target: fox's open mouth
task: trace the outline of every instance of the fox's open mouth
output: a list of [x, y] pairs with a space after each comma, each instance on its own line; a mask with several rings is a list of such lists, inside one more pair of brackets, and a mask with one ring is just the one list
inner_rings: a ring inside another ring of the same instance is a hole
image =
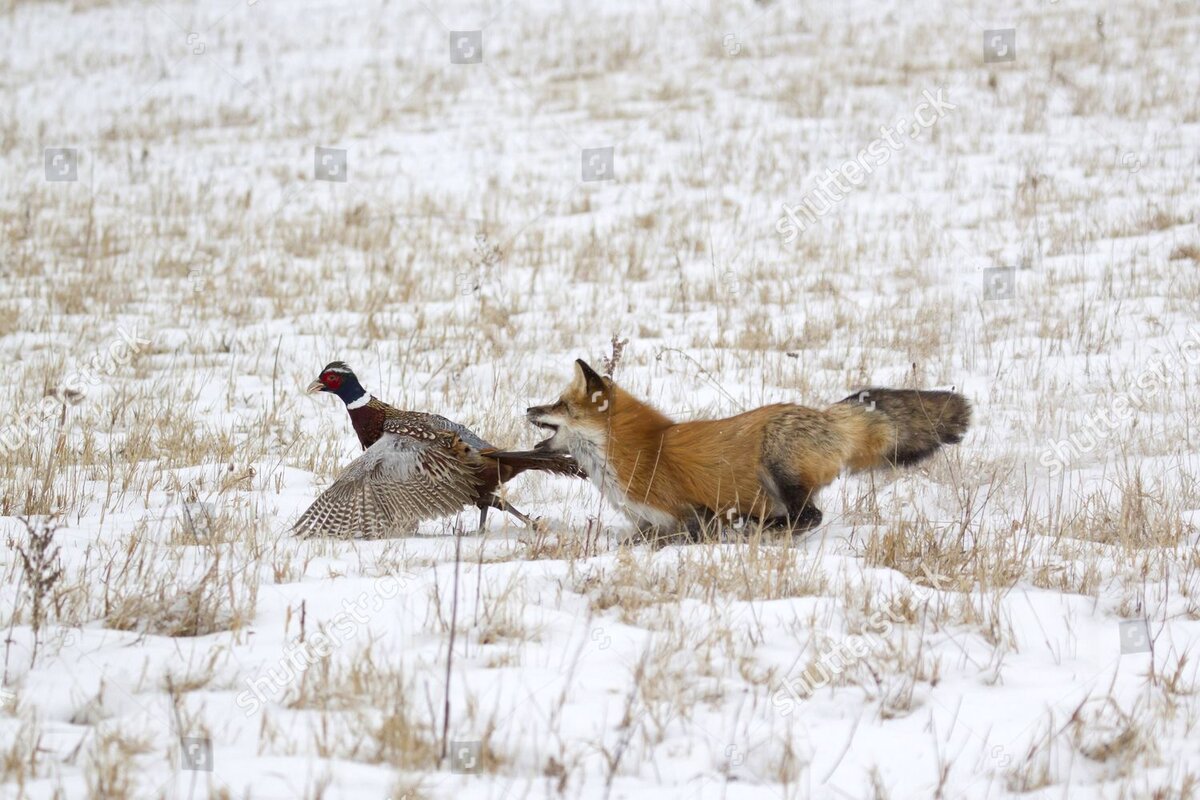
[[559, 426], [547, 421], [540, 415], [531, 413], [527, 415], [527, 420], [535, 427], [549, 434], [546, 439], [538, 442], [534, 447], [535, 450], [550, 450], [552, 441], [553, 442], [559, 431]]
[[549, 433], [548, 437], [536, 443], [534, 447], [535, 450], [548, 450], [559, 430], [559, 426], [538, 420], [530, 419], [530, 422], [536, 427]]

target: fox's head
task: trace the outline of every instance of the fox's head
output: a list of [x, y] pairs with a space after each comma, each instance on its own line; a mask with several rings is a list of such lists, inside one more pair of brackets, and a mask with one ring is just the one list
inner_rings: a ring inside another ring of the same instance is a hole
[[610, 380], [599, 375], [584, 360], [576, 360], [573, 380], [555, 403], [527, 408], [527, 419], [536, 426], [551, 433], [550, 437], [536, 445], [537, 449], [558, 452], [568, 452], [571, 439], [584, 439], [594, 443], [602, 442], [609, 427], [609, 418], [618, 389]]

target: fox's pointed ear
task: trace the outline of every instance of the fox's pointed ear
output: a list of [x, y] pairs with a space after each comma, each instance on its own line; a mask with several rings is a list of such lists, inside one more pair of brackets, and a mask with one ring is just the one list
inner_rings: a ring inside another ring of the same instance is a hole
[[582, 359], [576, 360], [576, 381], [584, 390], [589, 397], [596, 396], [597, 391], [602, 395], [607, 392], [608, 386], [602, 377], [597, 373]]

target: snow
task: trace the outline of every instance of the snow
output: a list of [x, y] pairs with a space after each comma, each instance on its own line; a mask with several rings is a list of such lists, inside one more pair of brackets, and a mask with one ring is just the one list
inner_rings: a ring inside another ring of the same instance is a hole
[[[178, 2], [12, 0], [0, 9], [0, 339], [9, 389], [0, 399], [0, 623], [7, 630], [0, 710], [0, 797], [528, 798], [1188, 797], [1200, 772], [1195, 646], [1200, 634], [1200, 462], [1194, 397], [1200, 365], [1198, 178], [1200, 12], [1191, 4], [1046, 2], [638, 3]], [[825, 524], [797, 541], [737, 540], [660, 547], [625, 542], [630, 526], [587, 482], [527, 474], [507, 488], [508, 499], [544, 523], [538, 532], [496, 512], [478, 536], [474, 509], [390, 541], [296, 541], [288, 526], [360, 450], [340, 403], [302, 390], [328, 360], [347, 360], [375, 395], [398, 406], [443, 414], [507, 448], [536, 442], [523, 410], [558, 396], [577, 357], [598, 365], [616, 337], [629, 340], [615, 377], [677, 419], [727, 415], [770, 402], [830, 403], [867, 384], [957, 389], [975, 404], [967, 439], [911, 471], [842, 477], [820, 495]], [[939, 91], [955, 107], [895, 145], [789, 244], [777, 229], [785, 210], [828, 190], [830, 177]], [[29, 528], [53, 513], [56, 578], [36, 589]], [[482, 30], [482, 63], [450, 64], [448, 32]], [[1016, 61], [984, 63], [985, 30], [1015, 28]], [[316, 147], [346, 150], [346, 181], [316, 180]], [[583, 180], [584, 149], [613, 147], [612, 181]], [[76, 180], [49, 180], [45, 148], [76, 150]]]

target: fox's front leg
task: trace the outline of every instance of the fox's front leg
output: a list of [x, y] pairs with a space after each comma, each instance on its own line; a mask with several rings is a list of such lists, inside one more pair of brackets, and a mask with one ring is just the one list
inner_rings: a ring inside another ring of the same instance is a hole
[[662, 525], [641, 520], [637, 522], [627, 541], [641, 541], [654, 547], [659, 548], [678, 543], [699, 540], [691, 536], [690, 528], [681, 523], [672, 525]]
[[714, 541], [720, 540], [724, 527], [724, 522], [720, 516], [707, 507], [693, 508], [691, 512], [685, 519], [684, 524], [689, 540], [693, 542]]
[[682, 519], [669, 524], [640, 522], [638, 526], [639, 533], [649, 542], [663, 546], [675, 543], [698, 543], [719, 540], [721, 527], [719, 518], [709, 509], [701, 507], [691, 509], [684, 514]]

